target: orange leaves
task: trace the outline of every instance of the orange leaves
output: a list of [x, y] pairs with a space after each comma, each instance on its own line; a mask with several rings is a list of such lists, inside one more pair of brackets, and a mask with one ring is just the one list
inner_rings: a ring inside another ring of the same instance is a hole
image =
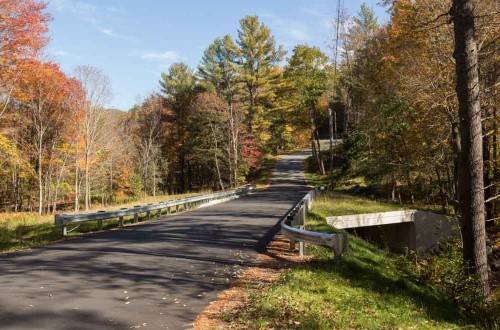
[[10, 90], [16, 87], [15, 83], [23, 73], [26, 73], [24, 60], [31, 58], [35, 58], [47, 43], [49, 39], [46, 35], [48, 29], [49, 15], [43, 12], [46, 7], [46, 2], [31, 0], [0, 0], [0, 31], [1, 35], [0, 42], [0, 90], [5, 89]]
[[14, 60], [30, 57], [34, 57], [45, 46], [49, 39], [46, 35], [48, 28], [48, 23], [51, 19], [50, 15], [43, 12], [46, 8], [47, 4], [43, 1], [27, 0], [0, 0], [0, 31], [2, 31], [2, 37], [0, 41], [0, 55], [4, 60], [7, 58]]

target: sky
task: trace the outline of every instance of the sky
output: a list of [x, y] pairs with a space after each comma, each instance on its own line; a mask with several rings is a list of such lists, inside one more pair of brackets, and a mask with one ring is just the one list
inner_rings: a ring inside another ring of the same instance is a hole
[[[290, 56], [295, 45], [306, 44], [319, 47], [329, 53], [328, 40], [332, 39], [332, 21], [336, 14], [336, 0], [250, 0], [242, 1], [214, 0], [208, 1], [177, 0], [49, 0], [48, 12], [54, 17], [50, 27], [51, 42], [48, 46], [46, 57], [60, 64], [63, 71], [70, 75], [77, 65], [90, 65], [98, 68], [112, 80], [113, 99], [107, 106], [127, 111], [152, 92], [158, 91], [158, 82], [162, 72], [166, 72], [171, 64], [182, 60], [193, 68], [197, 67], [205, 50], [215, 38], [229, 34], [236, 36], [240, 20], [248, 15], [258, 15], [261, 21], [269, 26], [278, 44], [282, 44]], [[376, 0], [347, 0], [344, 6], [348, 14], [355, 15], [364, 1], [374, 9], [379, 20], [383, 21], [387, 16], [384, 9], [378, 6]]]

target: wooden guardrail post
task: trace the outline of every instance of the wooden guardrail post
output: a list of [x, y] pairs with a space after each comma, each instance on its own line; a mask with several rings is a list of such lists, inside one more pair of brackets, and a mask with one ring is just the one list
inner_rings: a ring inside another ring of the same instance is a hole
[[119, 227], [123, 227], [124, 225], [124, 218], [125, 217], [121, 216], [119, 218]]

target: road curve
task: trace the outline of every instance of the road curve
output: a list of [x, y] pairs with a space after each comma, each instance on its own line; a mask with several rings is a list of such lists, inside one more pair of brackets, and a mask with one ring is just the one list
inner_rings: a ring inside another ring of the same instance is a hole
[[34, 249], [8, 254], [0, 255], [0, 329], [114, 329], [147, 328], [183, 329], [191, 327], [198, 314], [215, 299], [218, 293], [226, 288], [245, 267], [258, 263], [257, 253], [263, 249], [278, 228], [277, 222], [308, 190], [303, 178], [303, 162], [308, 154], [304, 152], [285, 156], [277, 164], [273, 181], [270, 187], [239, 199], [174, 216], [118, 230], [96, 233]]

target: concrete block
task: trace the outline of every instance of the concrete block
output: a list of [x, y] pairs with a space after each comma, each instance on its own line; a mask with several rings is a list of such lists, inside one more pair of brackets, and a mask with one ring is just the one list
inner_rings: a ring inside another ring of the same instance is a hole
[[399, 249], [405, 248], [422, 253], [427, 253], [437, 249], [440, 242], [460, 234], [457, 220], [446, 216], [424, 211], [410, 210], [378, 213], [353, 215], [334, 217], [327, 217], [327, 223], [339, 229], [353, 229], [359, 236]]

